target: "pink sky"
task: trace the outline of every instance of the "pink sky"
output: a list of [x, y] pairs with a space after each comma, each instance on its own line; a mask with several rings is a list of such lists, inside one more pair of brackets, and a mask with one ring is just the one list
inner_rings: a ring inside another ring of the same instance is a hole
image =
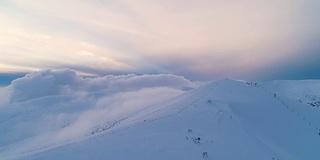
[[[91, 75], [119, 74], [124, 73], [171, 73], [185, 76], [192, 79], [217, 79], [226, 77], [235, 78], [256, 77], [265, 71], [269, 73], [277, 66], [287, 73], [290, 69], [294, 69], [294, 63], [298, 62], [311, 73], [309, 65], [309, 60], [319, 57], [319, 44], [316, 43], [320, 34], [320, 12], [316, 6], [320, 6], [320, 2], [316, 0], [301, 1], [289, 0], [268, 1], [240, 0], [225, 1], [211, 0], [204, 0], [200, 1], [192, 0], [181, 1], [175, 0], [142, 0], [138, 1], [128, 0], [117, 1], [53, 0], [5, 0], [0, 2], [0, 73], [27, 72], [52, 68], [71, 68], [82, 74]], [[290, 68], [280, 65], [289, 63]], [[304, 61], [300, 61], [302, 57], [306, 57]]]

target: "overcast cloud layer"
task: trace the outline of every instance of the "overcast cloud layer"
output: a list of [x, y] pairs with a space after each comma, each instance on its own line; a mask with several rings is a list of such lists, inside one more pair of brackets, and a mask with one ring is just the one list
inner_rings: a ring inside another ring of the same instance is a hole
[[[261, 80], [278, 79], [284, 79], [319, 78], [319, 63], [313, 60], [319, 58], [320, 16], [320, 0], [279, 0], [275, 1], [265, 0], [237, 0], [231, 1], [209, 0], [142, 0], [138, 2], [130, 0], [111, 1], [107, 0], [70, 0], [66, 1], [60, 0], [2, 0], [0, 4], [0, 73], [25, 72], [50, 68], [71, 68], [82, 74], [97, 75], [133, 73], [170, 73], [184, 76], [190, 79], [219, 79], [227, 77], [238, 79], [257, 79]], [[300, 65], [297, 73], [297, 68], [296, 64]]]

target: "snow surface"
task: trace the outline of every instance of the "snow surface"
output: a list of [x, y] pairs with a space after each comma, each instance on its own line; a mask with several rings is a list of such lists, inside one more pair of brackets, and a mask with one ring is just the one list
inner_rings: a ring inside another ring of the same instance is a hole
[[318, 80], [303, 80], [291, 81], [280, 80], [276, 81], [268, 82], [260, 84], [262, 88], [263, 87], [277, 94], [282, 97], [293, 99], [298, 101], [309, 106], [314, 107], [320, 108], [320, 81]]
[[[72, 96], [62, 95], [48, 96], [12, 104], [8, 107], [0, 108], [0, 155], [1, 159], [51, 160], [62, 159], [71, 159], [126, 160], [130, 159], [134, 160], [153, 159], [151, 160], [175, 159], [194, 160], [198, 159], [243, 160], [320, 160], [320, 109], [313, 107], [308, 107], [298, 101], [283, 94], [274, 95], [278, 86], [263, 84], [254, 84], [230, 80], [226, 79], [207, 85], [192, 90], [173, 98], [164, 100], [125, 112], [106, 112], [98, 105], [87, 99], [74, 101]], [[86, 109], [91, 105], [97, 106], [94, 111]], [[208, 157], [202, 157], [204, 152], [208, 152]], [[313, 88], [309, 88], [306, 92], [311, 93]], [[98, 95], [92, 94], [94, 101]], [[110, 118], [93, 118], [97, 116]], [[95, 119], [91, 122], [87, 117]], [[200, 136], [200, 141], [195, 140]], [[137, 106], [137, 102], [131, 105]], [[109, 113], [115, 113], [111, 117]]]

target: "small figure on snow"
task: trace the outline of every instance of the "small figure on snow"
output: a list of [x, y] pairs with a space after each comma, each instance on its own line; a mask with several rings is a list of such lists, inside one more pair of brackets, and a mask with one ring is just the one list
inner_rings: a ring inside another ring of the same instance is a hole
[[207, 152], [203, 152], [202, 156], [204, 159], [208, 158], [208, 153]]
[[191, 133], [192, 131], [192, 129], [188, 129], [188, 132]]
[[194, 141], [196, 144], [201, 142], [199, 141], [201, 140], [199, 136], [198, 138], [194, 139]]

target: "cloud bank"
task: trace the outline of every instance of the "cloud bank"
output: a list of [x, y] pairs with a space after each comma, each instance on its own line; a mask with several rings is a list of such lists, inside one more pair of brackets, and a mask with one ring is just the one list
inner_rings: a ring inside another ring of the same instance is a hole
[[23, 145], [19, 144], [18, 150], [26, 150], [39, 147], [44, 147], [68, 141], [76, 138], [80, 138], [92, 133], [97, 127], [111, 124], [115, 121], [136, 113], [152, 106], [162, 103], [171, 98], [179, 95], [190, 89], [200, 86], [204, 83], [190, 81], [183, 77], [170, 74], [148, 75], [135, 75], [133, 74], [116, 76], [112, 75], [91, 78], [78, 76], [75, 71], [68, 69], [60, 70], [46, 70], [30, 73], [24, 77], [13, 80], [9, 86], [0, 88], [0, 122], [7, 122], [5, 123], [0, 123], [0, 128], [5, 129], [0, 131], [0, 135], [4, 137], [9, 137], [0, 142], [0, 146], [11, 145], [20, 141], [24, 141]]
[[74, 94], [83, 92], [90, 93], [99, 93], [108, 95], [123, 92], [138, 90], [144, 88], [161, 87], [165, 87], [178, 90], [182, 90], [188, 88], [193, 88], [198, 86], [199, 84], [190, 81], [182, 77], [170, 74], [148, 75], [137, 75], [133, 74], [116, 76], [112, 75], [108, 75], [103, 77], [90, 78], [86, 78], [78, 76], [74, 71], [67, 69], [61, 70], [46, 70], [38, 72], [29, 73], [24, 77], [13, 80], [9, 86], [5, 87], [6, 90], [2, 89], [2, 93], [6, 91], [11, 103], [14, 102], [19, 102], [27, 100], [46, 96], [55, 95], [63, 95]]

